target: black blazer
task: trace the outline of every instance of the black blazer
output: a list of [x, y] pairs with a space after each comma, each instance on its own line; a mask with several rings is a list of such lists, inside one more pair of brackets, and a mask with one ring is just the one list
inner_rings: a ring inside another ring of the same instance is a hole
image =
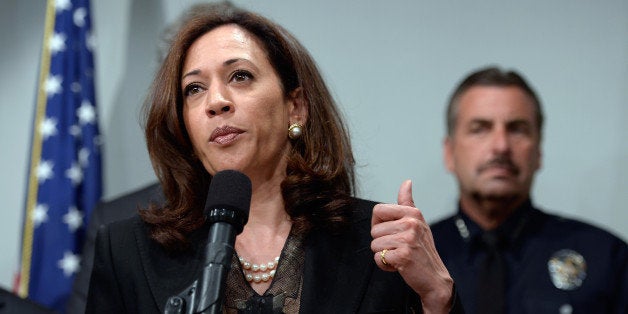
[[28, 299], [24, 299], [0, 287], [0, 314], [56, 314], [53, 310], [45, 308], [45, 307], [33, 301]]
[[[350, 226], [340, 236], [314, 230], [304, 240], [305, 255], [303, 288], [299, 313], [388, 313], [421, 312], [419, 296], [408, 287], [397, 272], [384, 272], [376, 266], [370, 246], [370, 226], [373, 202], [357, 200]], [[147, 226], [136, 216], [130, 219], [116, 222], [100, 229], [97, 236], [95, 257], [87, 305], [87, 313], [162, 313], [167, 299], [171, 296], [177, 294], [191, 284], [200, 273], [203, 260], [203, 249], [208, 228], [204, 228], [192, 235], [194, 246], [191, 253], [184, 255], [169, 255], [155, 242], [149, 239]]]

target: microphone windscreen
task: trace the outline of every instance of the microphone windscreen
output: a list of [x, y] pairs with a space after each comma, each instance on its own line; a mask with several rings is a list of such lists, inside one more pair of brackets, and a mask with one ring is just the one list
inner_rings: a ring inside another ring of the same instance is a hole
[[219, 172], [218, 172], [212, 177], [205, 205], [205, 211], [218, 207], [223, 207], [235, 210], [248, 217], [250, 206], [252, 190], [250, 179], [244, 174], [238, 171], [232, 170], [224, 170]]

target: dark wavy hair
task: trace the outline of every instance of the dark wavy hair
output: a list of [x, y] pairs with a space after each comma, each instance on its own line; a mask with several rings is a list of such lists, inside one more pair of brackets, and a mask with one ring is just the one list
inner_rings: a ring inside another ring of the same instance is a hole
[[535, 92], [520, 74], [513, 70], [506, 71], [494, 66], [490, 66], [475, 71], [462, 80], [451, 96], [446, 111], [446, 123], [448, 136], [452, 136], [455, 130], [459, 104], [459, 99], [463, 93], [475, 86], [517, 87], [530, 97], [533, 103], [539, 134], [542, 135], [542, 130], [544, 122], [544, 117], [541, 102], [539, 98]]
[[140, 212], [141, 219], [151, 227], [151, 237], [167, 249], [174, 250], [188, 246], [190, 234], [204, 225], [203, 207], [211, 177], [194, 154], [192, 145], [183, 121], [183, 94], [181, 86], [182, 67], [189, 47], [201, 36], [219, 26], [227, 24], [236, 24], [252, 34], [260, 40], [271, 64], [278, 74], [285, 96], [301, 86], [308, 108], [308, 117], [302, 138], [290, 142], [292, 146], [288, 157], [287, 176], [281, 185], [286, 210], [293, 223], [293, 232], [304, 235], [314, 228], [338, 230], [346, 223], [355, 185], [354, 164], [349, 135], [339, 111], [314, 61], [306, 49], [285, 29], [260, 15], [235, 7], [229, 3], [211, 4], [186, 16], [179, 24], [179, 30], [172, 38], [169, 50], [155, 78], [144, 106], [144, 123], [147, 146], [154, 170], [161, 183], [166, 201], [162, 206], [152, 206]]

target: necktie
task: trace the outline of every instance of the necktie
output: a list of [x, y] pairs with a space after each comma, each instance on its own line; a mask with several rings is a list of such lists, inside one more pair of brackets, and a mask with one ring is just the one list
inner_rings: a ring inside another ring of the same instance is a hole
[[497, 232], [493, 231], [489, 231], [482, 234], [482, 241], [487, 252], [486, 257], [482, 264], [479, 272], [477, 292], [477, 314], [505, 313], [506, 266], [502, 255], [501, 248], [504, 242]]

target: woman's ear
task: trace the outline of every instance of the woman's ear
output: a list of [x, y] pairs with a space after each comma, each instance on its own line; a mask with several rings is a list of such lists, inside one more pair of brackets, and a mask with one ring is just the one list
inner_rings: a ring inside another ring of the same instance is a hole
[[290, 92], [289, 97], [290, 106], [289, 111], [290, 123], [298, 123], [302, 125], [305, 125], [308, 119], [308, 112], [309, 104], [305, 98], [304, 92], [302, 87], [299, 87]]

